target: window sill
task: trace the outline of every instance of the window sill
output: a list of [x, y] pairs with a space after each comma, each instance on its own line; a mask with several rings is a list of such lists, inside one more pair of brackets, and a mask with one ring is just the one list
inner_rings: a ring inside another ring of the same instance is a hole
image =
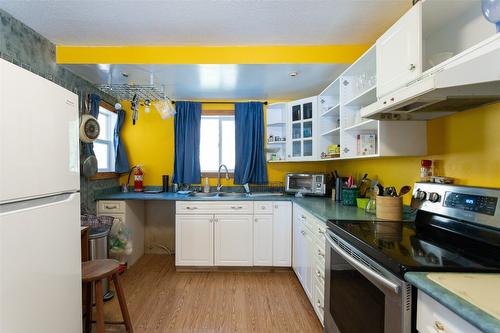
[[[217, 178], [218, 176], [218, 172], [202, 172], [201, 175], [202, 178], [208, 177], [209, 178]], [[232, 178], [234, 178], [234, 172], [229, 172], [229, 176]], [[225, 176], [225, 172], [221, 172], [221, 178], [224, 178]]]
[[119, 178], [119, 174], [118, 174], [114, 172], [98, 172], [97, 174], [89, 178], [89, 180], [99, 180], [112, 179]]

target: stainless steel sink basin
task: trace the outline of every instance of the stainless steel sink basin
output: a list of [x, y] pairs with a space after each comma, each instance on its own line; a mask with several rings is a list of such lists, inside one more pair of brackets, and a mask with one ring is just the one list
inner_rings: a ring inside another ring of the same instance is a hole
[[217, 196], [217, 193], [211, 193], [195, 192], [197, 193], [193, 193], [190, 195], [197, 197], [213, 197]]
[[258, 193], [253, 193], [248, 197], [252, 197], [269, 196], [281, 196], [285, 195], [283, 193], [271, 192], [260, 192]]
[[248, 196], [244, 193], [234, 192], [222, 192], [218, 194], [218, 196], [223, 197], [244, 197]]

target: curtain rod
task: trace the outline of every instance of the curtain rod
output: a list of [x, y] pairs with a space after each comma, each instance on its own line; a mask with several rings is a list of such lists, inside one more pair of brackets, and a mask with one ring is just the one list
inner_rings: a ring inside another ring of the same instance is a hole
[[[230, 102], [224, 101], [220, 102], [211, 101], [207, 102], [201, 102], [201, 104], [234, 104], [237, 102]], [[268, 101], [264, 101], [262, 102], [264, 105], [268, 105]], [[172, 104], [174, 104], [177, 102], [173, 101], [172, 100]]]

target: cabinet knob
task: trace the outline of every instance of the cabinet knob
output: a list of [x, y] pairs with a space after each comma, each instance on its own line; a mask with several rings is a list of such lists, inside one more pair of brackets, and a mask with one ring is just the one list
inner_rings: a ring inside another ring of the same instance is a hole
[[445, 330], [445, 329], [444, 325], [440, 322], [439, 321], [435, 321], [434, 324], [435, 329], [440, 332]]
[[258, 222], [258, 220], [259, 219], [255, 218], [255, 222]]
[[275, 205], [274, 208], [277, 209], [278, 209], [278, 205]]
[[198, 207], [193, 207], [187, 206], [186, 209], [189, 210], [196, 210], [197, 208]]
[[231, 206], [231, 209], [241, 209], [244, 207], [240, 206]]
[[301, 215], [302, 220], [303, 219], [306, 219], [306, 216], [305, 215]]
[[301, 234], [304, 235], [307, 233], [303, 230], [301, 230]]
[[410, 64], [408, 68], [411, 72], [412, 71], [416, 69], [416, 68], [415, 64]]
[[108, 209], [115, 209], [119, 207], [115, 205], [110, 206], [112, 205], [105, 205], [105, 208]]
[[325, 233], [321, 228], [318, 228], [318, 233], [322, 235], [326, 234]]
[[325, 257], [325, 254], [321, 252], [322, 251], [318, 249], [317, 252], [318, 256], [325, 258], [323, 257]]
[[317, 301], [317, 307], [321, 309], [322, 310], [324, 310], [324, 308], [321, 304], [321, 300], [319, 298]]

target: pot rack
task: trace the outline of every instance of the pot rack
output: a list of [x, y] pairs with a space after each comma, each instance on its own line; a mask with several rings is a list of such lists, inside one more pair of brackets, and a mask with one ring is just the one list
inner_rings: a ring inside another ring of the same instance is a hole
[[[132, 100], [135, 95], [140, 101], [149, 99], [151, 101], [166, 99], [175, 104], [175, 101], [166, 96], [166, 90], [164, 85], [159, 86], [154, 84], [154, 74], [150, 72], [150, 84], [112, 84], [112, 75], [110, 72], [108, 79], [108, 83], [97, 85], [100, 90], [121, 100]], [[215, 101], [206, 101], [201, 104], [233, 104], [236, 102], [222, 101], [219, 102]], [[268, 101], [263, 101], [263, 105], [268, 105]]]

